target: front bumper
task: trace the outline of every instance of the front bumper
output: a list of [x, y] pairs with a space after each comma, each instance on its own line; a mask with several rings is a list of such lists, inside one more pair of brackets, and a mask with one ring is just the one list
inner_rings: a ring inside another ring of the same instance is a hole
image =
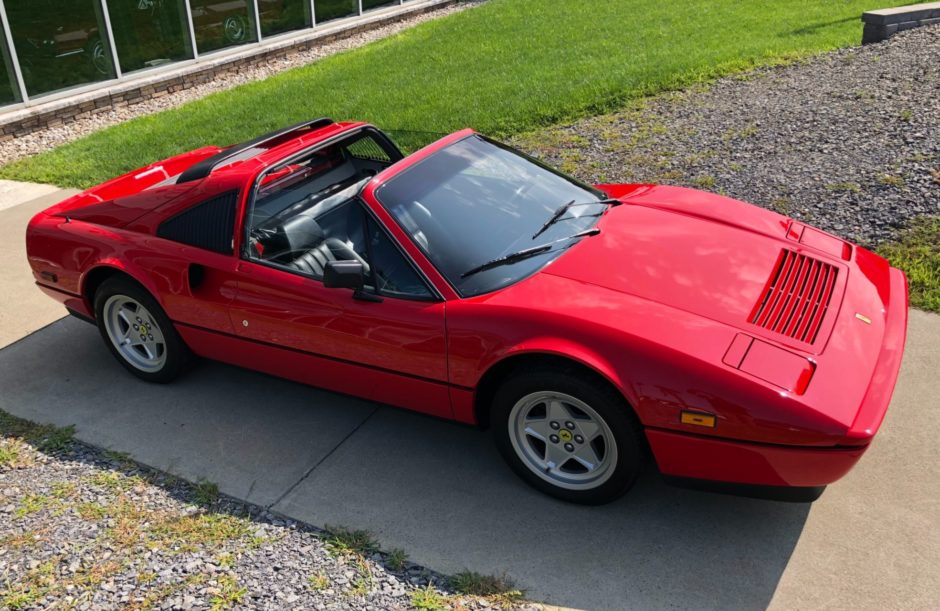
[[825, 486], [843, 477], [856, 463], [868, 446], [840, 447], [803, 447], [753, 443], [647, 428], [646, 434], [660, 471], [667, 476], [731, 483], [768, 486], [809, 487]]
[[646, 434], [660, 471], [665, 477], [684, 483], [690, 480], [700, 480], [720, 484], [739, 484], [762, 487], [793, 487], [818, 490], [842, 477], [852, 468], [869, 446], [885, 417], [899, 373], [905, 343], [908, 313], [907, 278], [898, 269], [890, 269], [890, 295], [904, 297], [892, 299], [885, 314], [885, 327], [875, 367], [854, 419], [838, 445], [826, 447], [766, 444], [678, 432], [647, 427]]

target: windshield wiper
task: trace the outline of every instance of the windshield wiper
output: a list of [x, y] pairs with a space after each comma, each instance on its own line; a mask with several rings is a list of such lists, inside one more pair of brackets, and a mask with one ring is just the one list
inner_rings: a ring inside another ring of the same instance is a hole
[[601, 229], [595, 227], [548, 243], [532, 247], [502, 256], [484, 263], [461, 274], [462, 279], [480, 272], [504, 265], [510, 264], [550, 251], [556, 243], [599, 234]]
[[590, 202], [578, 202], [572, 200], [556, 209], [553, 214], [532, 237], [533, 240], [543, 233], [556, 222], [570, 209], [574, 207], [599, 204], [615, 206], [621, 204], [620, 200], [609, 198]]

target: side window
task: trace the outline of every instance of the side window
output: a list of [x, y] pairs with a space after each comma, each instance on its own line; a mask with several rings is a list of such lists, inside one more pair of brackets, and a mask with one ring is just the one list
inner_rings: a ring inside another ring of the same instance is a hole
[[232, 191], [195, 205], [187, 209], [162, 223], [157, 230], [158, 237], [224, 254], [231, 254], [233, 250], [234, 227], [237, 198], [237, 191]]
[[264, 234], [253, 233], [250, 239], [249, 250], [250, 257], [318, 279], [322, 279], [327, 262], [339, 260], [356, 260], [363, 264], [369, 287], [386, 296], [413, 299], [432, 299], [434, 295], [382, 227], [366, 213], [360, 201], [356, 197], [336, 205], [297, 215]]
[[379, 293], [394, 297], [399, 297], [415, 299], [432, 299], [433, 295], [424, 282], [382, 227], [374, 220], [367, 216], [366, 225], [367, 248], [370, 258], [372, 281]]

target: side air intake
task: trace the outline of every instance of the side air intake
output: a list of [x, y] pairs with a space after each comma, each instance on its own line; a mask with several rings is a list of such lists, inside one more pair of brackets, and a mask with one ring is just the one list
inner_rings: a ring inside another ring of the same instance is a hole
[[224, 254], [231, 254], [233, 250], [234, 227], [237, 198], [237, 191], [232, 191], [203, 202], [192, 207], [163, 222], [157, 230], [157, 237]]

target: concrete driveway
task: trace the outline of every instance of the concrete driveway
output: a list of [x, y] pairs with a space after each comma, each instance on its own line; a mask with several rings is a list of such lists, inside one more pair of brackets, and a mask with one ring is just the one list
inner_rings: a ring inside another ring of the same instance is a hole
[[[386, 548], [403, 547], [414, 561], [447, 573], [467, 569], [488, 573], [506, 572], [535, 599], [577, 608], [805, 609], [810, 608], [931, 608], [940, 597], [940, 483], [934, 426], [940, 414], [940, 317], [912, 310], [907, 352], [898, 389], [879, 438], [855, 470], [812, 505], [775, 503], [680, 490], [664, 486], [651, 468], [627, 497], [605, 507], [587, 508], [563, 504], [533, 492], [510, 473], [493, 448], [487, 433], [214, 363], [205, 363], [171, 386], [148, 385], [127, 374], [110, 356], [93, 326], [68, 318], [25, 335], [50, 319], [22, 261], [3, 256], [3, 274], [25, 278], [15, 294], [2, 285], [2, 320], [27, 320], [34, 311], [38, 322], [17, 327], [23, 337], [0, 351], [0, 408], [25, 418], [62, 425], [74, 424], [80, 440], [130, 454], [137, 460], [187, 478], [215, 481], [223, 492], [318, 526], [337, 525], [371, 530]], [[22, 241], [22, 229], [4, 222], [19, 206], [0, 211], [1, 242]]]

